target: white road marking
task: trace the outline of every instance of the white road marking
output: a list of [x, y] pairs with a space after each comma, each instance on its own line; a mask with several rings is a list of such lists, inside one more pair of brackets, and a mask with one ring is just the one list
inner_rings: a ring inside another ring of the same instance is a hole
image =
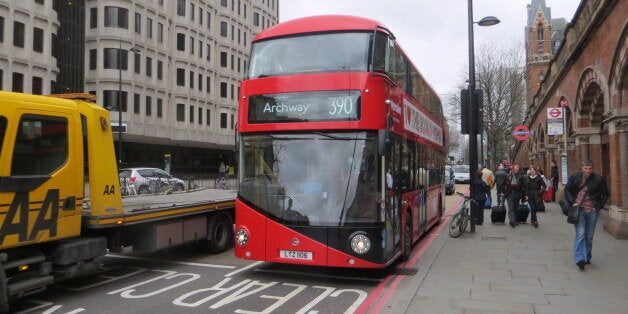
[[142, 260], [156, 262], [162, 262], [174, 264], [203, 267], [212, 268], [216, 268], [233, 269], [237, 266], [221, 265], [214, 264], [198, 263], [178, 261], [174, 261], [158, 259], [154, 259], [139, 257], [128, 256], [115, 254], [110, 254], [106, 256], [109, 257], [127, 259]]
[[260, 261], [257, 261], [259, 262], [256, 262], [244, 267], [237, 270], [224, 275], [226, 277], [231, 277], [236, 274], [244, 271], [254, 267], [264, 262]]

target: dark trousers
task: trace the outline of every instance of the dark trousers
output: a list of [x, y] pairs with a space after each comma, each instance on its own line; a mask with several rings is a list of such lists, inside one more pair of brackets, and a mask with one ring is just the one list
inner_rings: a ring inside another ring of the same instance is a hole
[[538, 205], [537, 200], [538, 202], [538, 197], [534, 196], [530, 196], [528, 199], [529, 207], [530, 207], [531, 221], [532, 223], [537, 222], [537, 215]]
[[507, 200], [508, 208], [508, 214], [509, 222], [516, 222], [515, 213], [516, 209], [517, 210], [520, 203], [520, 197], [519, 197], [515, 195], [509, 195], [506, 200]]
[[483, 224], [484, 216], [484, 207], [486, 200], [487, 199], [484, 199], [480, 200], [476, 200], [477, 204], [472, 202], [471, 203], [471, 207], [470, 207], [472, 215], [474, 215], [475, 219], [475, 224], [477, 225], [481, 225]]

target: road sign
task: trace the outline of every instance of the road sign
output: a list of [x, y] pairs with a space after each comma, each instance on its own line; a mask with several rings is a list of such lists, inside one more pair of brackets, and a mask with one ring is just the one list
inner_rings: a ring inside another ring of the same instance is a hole
[[553, 119], [562, 119], [562, 112], [563, 112], [562, 108], [548, 108], [547, 111], [547, 118], [548, 120]]
[[522, 141], [528, 139], [531, 133], [532, 133], [527, 127], [523, 125], [519, 125], [514, 128], [512, 134], [514, 135], [515, 139]]

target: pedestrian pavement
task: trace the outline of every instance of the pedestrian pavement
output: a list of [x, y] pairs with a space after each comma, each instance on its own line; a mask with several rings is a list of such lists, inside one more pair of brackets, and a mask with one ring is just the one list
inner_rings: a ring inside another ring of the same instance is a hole
[[449, 220], [444, 221], [443, 227], [427, 237], [434, 237], [414, 266], [418, 268], [417, 274], [402, 281], [397, 288], [397, 292], [382, 309], [382, 313], [602, 313], [628, 313], [628, 241], [616, 239], [604, 230], [602, 219], [598, 220], [593, 244], [591, 265], [587, 265], [585, 271], [579, 270], [572, 258], [574, 234], [574, 226], [567, 223], [557, 202], [546, 203], [546, 211], [538, 213], [539, 228], [534, 228], [530, 222], [513, 227], [507, 224], [491, 224], [489, 208], [484, 210], [484, 224], [476, 226], [475, 233], [466, 232], [458, 238], [448, 237]]

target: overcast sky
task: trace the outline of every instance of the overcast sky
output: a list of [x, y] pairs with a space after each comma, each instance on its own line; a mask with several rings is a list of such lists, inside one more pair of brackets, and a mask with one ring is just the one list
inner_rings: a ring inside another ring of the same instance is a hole
[[[342, 14], [360, 16], [377, 20], [386, 25], [395, 35], [398, 41], [422, 74], [442, 98], [449, 93], [456, 92], [456, 86], [468, 68], [468, 1], [462, 0], [281, 0], [279, 14], [280, 22], [307, 16], [326, 14]], [[474, 35], [476, 54], [481, 43], [489, 41], [509, 45], [516, 41], [524, 45], [524, 28], [527, 23], [527, 6], [532, 0], [475, 0], [473, 4], [474, 22], [490, 15], [498, 17], [502, 23], [488, 27], [474, 26]], [[579, 0], [544, 0], [551, 11], [551, 18], [563, 18], [570, 22], [580, 2]]]

